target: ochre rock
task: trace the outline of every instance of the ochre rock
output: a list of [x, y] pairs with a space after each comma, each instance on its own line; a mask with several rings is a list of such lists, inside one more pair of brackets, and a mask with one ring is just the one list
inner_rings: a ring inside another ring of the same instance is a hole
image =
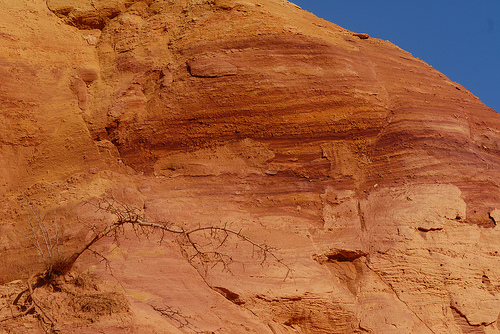
[[[222, 266], [192, 268], [171, 236], [136, 237], [133, 231], [125, 230], [118, 240], [104, 239], [95, 247], [109, 262], [87, 253], [76, 264], [75, 271], [95, 275], [110, 296], [125, 296], [129, 308], [89, 321], [52, 308], [61, 330], [68, 332], [156, 333], [498, 333], [500, 306], [500, 233], [497, 226], [500, 204], [500, 116], [460, 85], [389, 42], [345, 30], [282, 0], [193, 0], [147, 1], [5, 0], [0, 3], [0, 184], [0, 277], [2, 296], [12, 296], [19, 282], [44, 266], [34, 247], [21, 233], [29, 227], [21, 203], [25, 195], [51, 222], [55, 205], [61, 250], [71, 253], [92, 236], [92, 227], [111, 221], [91, 204], [97, 200], [112, 197], [140, 209], [148, 219], [166, 221], [178, 226], [227, 226], [271, 247], [291, 270], [269, 259], [262, 264], [251, 248], [230, 239], [223, 249], [236, 260], [227, 273]], [[8, 331], [38, 332], [38, 325], [34, 317], [0, 323]], [[60, 293], [56, 297], [65, 305], [77, 305]]]

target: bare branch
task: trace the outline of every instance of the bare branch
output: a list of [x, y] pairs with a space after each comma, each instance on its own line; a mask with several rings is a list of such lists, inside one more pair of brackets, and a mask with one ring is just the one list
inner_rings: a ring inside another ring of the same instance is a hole
[[[33, 240], [29, 238], [28, 238], [33, 244], [39, 253], [45, 263], [47, 261], [46, 257], [40, 245], [37, 234], [39, 234], [35, 230], [35, 228], [30, 215], [26, 206], [21, 200], [20, 202], [27, 216], [28, 223], [32, 232], [33, 236]], [[32, 213], [33, 212], [33, 208], [29, 205], [29, 202], [23, 192], [22, 194], [27, 204], [31, 209]]]
[[57, 255], [60, 256], [59, 242], [58, 235], [57, 215], [57, 209], [56, 211], [57, 205], [56, 200], [54, 200], [54, 223], [55, 235], [55, 239], [57, 250]]
[[153, 309], [161, 315], [175, 323], [177, 328], [181, 329], [182, 328], [188, 329], [196, 333], [207, 333], [201, 331], [195, 326], [190, 322], [190, 317], [183, 314], [179, 311], [169, 306], [156, 306], [149, 304]]

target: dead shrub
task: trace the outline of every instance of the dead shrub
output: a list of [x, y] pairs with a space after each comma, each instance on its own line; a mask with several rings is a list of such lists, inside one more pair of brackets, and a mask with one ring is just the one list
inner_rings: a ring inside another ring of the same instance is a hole
[[84, 318], [92, 322], [98, 321], [101, 317], [106, 315], [110, 316], [118, 313], [129, 312], [129, 307], [127, 301], [124, 296], [115, 292], [106, 292], [102, 293], [98, 293], [74, 296], [72, 300], [71, 305], [76, 314], [80, 314], [82, 318]]

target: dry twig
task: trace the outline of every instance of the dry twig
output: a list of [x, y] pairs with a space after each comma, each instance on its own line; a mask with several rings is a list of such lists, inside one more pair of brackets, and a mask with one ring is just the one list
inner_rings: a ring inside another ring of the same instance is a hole
[[[226, 226], [200, 226], [189, 229], [185, 229], [163, 221], [150, 222], [145, 219], [139, 210], [113, 199], [105, 201], [99, 203], [98, 208], [116, 216], [116, 221], [100, 233], [96, 234], [94, 238], [81, 248], [76, 258], [93, 244], [105, 236], [114, 233], [125, 225], [131, 225], [137, 235], [148, 235], [150, 230], [157, 230], [163, 232], [160, 242], [163, 240], [164, 233], [170, 233], [178, 236], [184, 246], [189, 248], [194, 252], [187, 258], [190, 263], [197, 260], [202, 264], [206, 266], [212, 263], [213, 265], [222, 264], [224, 270], [230, 271], [229, 265], [233, 262], [232, 256], [220, 251], [221, 247], [225, 244], [230, 236], [234, 236], [253, 247], [253, 253], [259, 252], [262, 258], [262, 264], [270, 258], [287, 269], [284, 280], [291, 274], [291, 268], [280, 258], [274, 253], [275, 249], [264, 243], [258, 243], [254, 241], [240, 231], [232, 229]], [[195, 235], [205, 234], [203, 238], [208, 244], [202, 245], [195, 239]]]

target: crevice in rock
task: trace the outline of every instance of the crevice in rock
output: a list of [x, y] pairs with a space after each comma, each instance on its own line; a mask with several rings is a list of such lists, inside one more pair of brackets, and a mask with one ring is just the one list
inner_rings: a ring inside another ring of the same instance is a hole
[[422, 232], [426, 232], [437, 231], [443, 230], [443, 228], [441, 227], [432, 228], [432, 227], [430, 228], [418, 227], [418, 230]]
[[467, 317], [455, 306], [451, 303], [450, 306], [450, 308], [454, 311], [461, 317], [470, 325], [471, 325], [467, 319]]
[[104, 139], [109, 139], [117, 148], [119, 145], [119, 141], [118, 128], [120, 123], [119, 120], [114, 120], [108, 124], [105, 128], [107, 134], [107, 138]]
[[361, 250], [357, 250], [335, 249], [330, 249], [330, 250], [321, 254], [317, 254], [313, 255], [313, 259], [320, 264], [323, 264], [329, 262], [352, 262], [357, 259], [368, 255], [366, 251]]
[[465, 326], [469, 326], [470, 328], [462, 332], [472, 334], [478, 333], [484, 334], [483, 325], [489, 325], [487, 324], [480, 324], [482, 325], [471, 324], [467, 318], [467, 316], [462, 312], [452, 303], [450, 303], [450, 307], [453, 313], [462, 320], [462, 324], [458, 324], [459, 326], [462, 325], [461, 327]]
[[491, 285], [491, 282], [488, 276], [483, 274], [482, 277], [482, 283], [488, 286]]
[[300, 301], [304, 298], [300, 296], [281, 297], [277, 298], [269, 298], [264, 295], [256, 295], [255, 297], [266, 302], [291, 302]]
[[242, 305], [246, 302], [240, 299], [240, 295], [227, 289], [223, 287], [212, 286], [211, 289], [212, 289], [220, 294], [225, 298], [233, 303], [237, 305]]
[[361, 208], [361, 203], [359, 200], [357, 203], [357, 212], [360, 222], [361, 229], [364, 231], [366, 230], [366, 225], [363, 212]]
[[[489, 326], [493, 324], [497, 321], [497, 319], [493, 320], [494, 321], [486, 322], [484, 321], [480, 323], [478, 322], [474, 323], [470, 321], [468, 317], [466, 313], [465, 313], [459, 308], [460, 304], [455, 301], [451, 300], [450, 303], [450, 308], [454, 311], [456, 315], [460, 316], [466, 323], [468, 325], [472, 327], [479, 328], [483, 326]], [[485, 275], [483, 275], [482, 279], [483, 283], [488, 284], [489, 280], [489, 278]]]
[[489, 213], [488, 214], [489, 219], [491, 219], [491, 220], [496, 227], [497, 223], [497, 222], [495, 218], [493, 217], [491, 212]]
[[348, 250], [340, 250], [339, 252], [332, 254], [327, 255], [328, 259], [331, 261], [346, 262], [350, 262], [354, 261], [354, 260], [367, 255], [367, 253], [359, 250], [352, 251]]

